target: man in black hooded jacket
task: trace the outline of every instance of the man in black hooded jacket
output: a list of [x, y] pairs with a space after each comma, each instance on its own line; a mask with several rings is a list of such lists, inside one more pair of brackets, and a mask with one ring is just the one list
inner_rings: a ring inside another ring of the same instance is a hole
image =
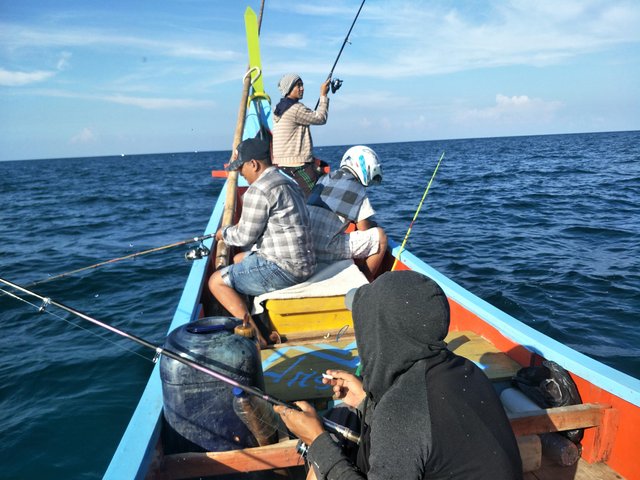
[[416, 272], [396, 271], [384, 274], [370, 284], [361, 287], [346, 298], [347, 307], [352, 308], [355, 333], [360, 356], [363, 382], [347, 372], [327, 371], [334, 378], [322, 380], [333, 385], [334, 393], [347, 404], [363, 412], [363, 430], [356, 461], [348, 458], [325, 430], [313, 407], [305, 402], [297, 402], [302, 411], [276, 407], [287, 427], [308, 446], [308, 457], [318, 479], [367, 479], [372, 480], [457, 479], [500, 480], [522, 479], [522, 465], [516, 441], [505, 412], [493, 387], [482, 371], [471, 362], [447, 350], [445, 340], [449, 325], [449, 304], [444, 292], [434, 281]]

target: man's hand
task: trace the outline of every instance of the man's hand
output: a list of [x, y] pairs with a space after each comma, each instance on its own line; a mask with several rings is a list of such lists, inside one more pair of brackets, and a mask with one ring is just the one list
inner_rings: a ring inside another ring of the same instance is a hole
[[362, 386], [362, 382], [353, 374], [339, 370], [327, 370], [326, 373], [330, 378], [323, 376], [323, 383], [333, 385], [334, 398], [343, 400], [346, 405], [356, 408], [366, 396], [366, 394]]
[[327, 95], [329, 91], [331, 80], [332, 79], [328, 79], [321, 85], [320, 92], [320, 97], [327, 96]]
[[278, 406], [274, 406], [274, 411], [280, 415], [287, 428], [308, 446], [310, 446], [316, 438], [322, 434], [325, 430], [322, 423], [315, 410], [308, 402], [295, 402], [296, 406], [300, 407], [301, 411], [294, 410], [288, 407]]

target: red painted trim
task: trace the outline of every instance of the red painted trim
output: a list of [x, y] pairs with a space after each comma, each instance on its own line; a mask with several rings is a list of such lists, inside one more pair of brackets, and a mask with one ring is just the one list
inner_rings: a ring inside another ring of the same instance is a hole
[[[629, 480], [640, 480], [640, 462], [637, 457], [637, 430], [640, 426], [640, 408], [594, 385], [587, 380], [572, 374], [583, 403], [599, 403], [611, 405], [614, 411], [607, 414], [600, 428], [586, 429], [584, 438], [582, 442], [584, 459], [590, 462], [604, 461], [614, 470]], [[539, 364], [542, 358], [502, 335], [498, 330], [450, 299], [451, 318], [450, 331], [470, 330], [480, 335], [521, 365]]]

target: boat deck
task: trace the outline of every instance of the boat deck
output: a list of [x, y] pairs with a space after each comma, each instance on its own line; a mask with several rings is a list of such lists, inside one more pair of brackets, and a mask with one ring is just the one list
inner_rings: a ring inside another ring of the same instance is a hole
[[[330, 389], [321, 383], [321, 373], [328, 369], [339, 369], [354, 372], [358, 365], [357, 349], [353, 333], [337, 334], [330, 333], [325, 335], [317, 336], [305, 340], [292, 338], [287, 342], [262, 351], [262, 359], [265, 378], [265, 390], [271, 395], [286, 401], [305, 399], [310, 400], [326, 398], [331, 394]], [[446, 339], [450, 350], [476, 363], [492, 381], [497, 382], [509, 380], [522, 367], [481, 337], [470, 331], [449, 332]]]
[[[331, 389], [322, 384], [321, 373], [328, 369], [339, 369], [355, 372], [359, 360], [353, 331], [344, 328], [327, 332], [308, 332], [288, 335], [285, 342], [261, 351], [266, 392], [285, 401], [308, 400], [321, 410], [331, 406]], [[586, 404], [511, 415], [510, 420], [517, 437], [523, 463], [524, 480], [615, 480], [624, 478], [603, 463], [591, 464], [582, 459], [571, 466], [560, 466], [543, 455], [539, 434], [582, 427], [598, 427], [611, 407], [599, 404]], [[303, 463], [295, 448], [297, 440], [283, 438], [277, 445], [225, 452], [192, 453], [163, 456], [160, 462], [162, 475], [148, 478], [193, 478], [247, 471], [286, 469], [290, 478], [304, 478]], [[494, 383], [498, 391], [510, 385], [509, 381], [521, 366], [482, 337], [471, 331], [452, 331], [446, 339], [451, 350], [477, 364]]]
[[[286, 401], [305, 399], [314, 402], [318, 408], [325, 408], [330, 400], [330, 391], [321, 381], [321, 373], [328, 369], [340, 369], [354, 372], [358, 364], [357, 350], [353, 332], [340, 333], [334, 331], [323, 334], [308, 332], [300, 337], [290, 336], [287, 342], [262, 351], [263, 366], [265, 377], [265, 388], [268, 393]], [[540, 443], [535, 436], [522, 436], [518, 438], [521, 449], [525, 473], [525, 480], [593, 480], [597, 479], [610, 480], [623, 478], [603, 463], [591, 464], [581, 459], [575, 465], [567, 467], [557, 465], [540, 454]], [[450, 350], [472, 361], [482, 369], [489, 379], [493, 381], [497, 390], [509, 385], [509, 381], [522, 366], [482, 337], [471, 331], [452, 331], [446, 338]]]
[[543, 457], [543, 462], [540, 468], [534, 471], [524, 473], [524, 480], [621, 480], [625, 479], [609, 467], [603, 463], [597, 463], [591, 464], [581, 459], [574, 466], [559, 466], [548, 460]]

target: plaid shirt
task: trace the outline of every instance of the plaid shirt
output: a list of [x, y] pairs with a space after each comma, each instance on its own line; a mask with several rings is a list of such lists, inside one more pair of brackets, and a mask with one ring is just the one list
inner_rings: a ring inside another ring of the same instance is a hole
[[314, 272], [316, 264], [311, 235], [309, 217], [303, 194], [295, 182], [280, 172], [274, 167], [269, 167], [247, 190], [243, 197], [243, 207], [240, 220], [236, 225], [227, 227], [222, 232], [223, 240], [230, 246], [247, 247], [256, 244], [257, 254], [277, 265], [303, 281]]
[[281, 117], [274, 113], [273, 141], [272, 146], [274, 164], [280, 166], [296, 166], [313, 161], [313, 143], [309, 125], [322, 125], [327, 123], [329, 100], [327, 96], [320, 97], [318, 109], [314, 111], [299, 102], [288, 109]]
[[[314, 245], [318, 256], [324, 258], [328, 256], [321, 253], [324, 252], [330, 253], [332, 249], [330, 244], [336, 237], [344, 232], [350, 222], [358, 222], [371, 217], [375, 212], [367, 196], [365, 187], [348, 171], [340, 169], [321, 177], [318, 181], [307, 202], [311, 221]], [[330, 254], [328, 258], [333, 258]]]

